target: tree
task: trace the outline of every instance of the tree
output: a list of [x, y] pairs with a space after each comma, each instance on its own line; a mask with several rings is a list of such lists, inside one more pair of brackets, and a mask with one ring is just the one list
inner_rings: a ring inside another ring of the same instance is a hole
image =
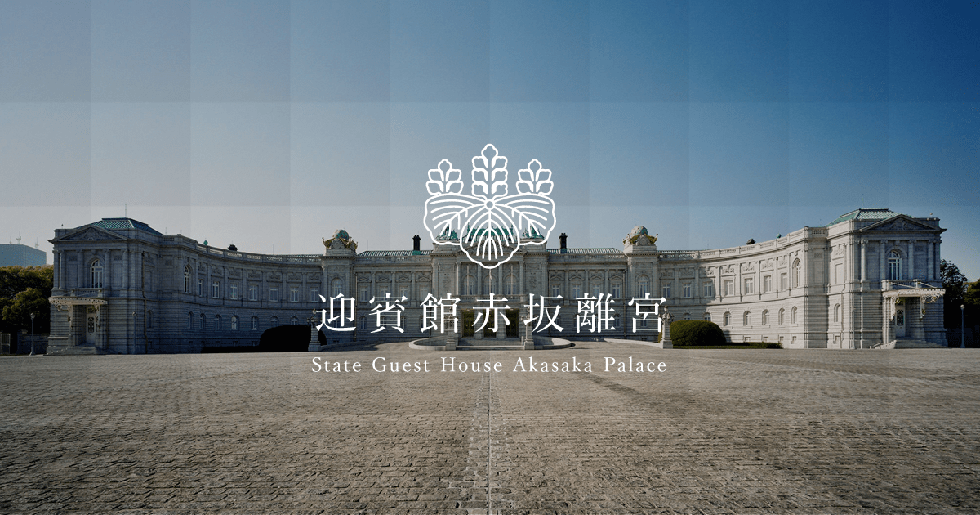
[[968, 335], [971, 329], [980, 324], [980, 280], [968, 284], [968, 287], [964, 295], [965, 315], [965, 324]]
[[[2, 317], [4, 322], [15, 328], [32, 329], [36, 335], [50, 332], [50, 304], [41, 291], [35, 288], [30, 288], [18, 293], [10, 303], [2, 309]], [[35, 314], [32, 325], [31, 313]]]
[[942, 286], [945, 290], [943, 297], [944, 319], [944, 327], [948, 329], [960, 329], [960, 307], [963, 303], [966, 290], [967, 279], [960, 271], [956, 265], [943, 259], [940, 264], [940, 273], [942, 281]]
[[30, 313], [35, 313], [34, 332], [41, 334], [50, 331], [50, 305], [47, 299], [50, 297], [53, 284], [53, 266], [33, 267], [13, 267], [0, 267], [0, 331], [31, 330]]

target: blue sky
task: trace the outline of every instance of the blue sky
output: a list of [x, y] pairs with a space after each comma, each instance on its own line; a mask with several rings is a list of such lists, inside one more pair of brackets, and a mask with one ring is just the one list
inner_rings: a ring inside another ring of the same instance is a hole
[[914, 216], [937, 215], [946, 231], [942, 252], [972, 280], [980, 278], [980, 130], [978, 6], [975, 2], [467, 2], [225, 2], [15, 1], [0, 3], [0, 239], [48, 242], [57, 226], [73, 227], [124, 212], [161, 230], [257, 253], [320, 253], [321, 239], [344, 227], [364, 249], [404, 249], [422, 227], [426, 172], [445, 157], [468, 173], [469, 159], [490, 142], [509, 158], [512, 183], [519, 166], [535, 158], [552, 170], [559, 232], [568, 233], [571, 247], [616, 246], [635, 224], [647, 225], [662, 249], [718, 248], [765, 240], [806, 226], [820, 226], [857, 207], [885, 207]]

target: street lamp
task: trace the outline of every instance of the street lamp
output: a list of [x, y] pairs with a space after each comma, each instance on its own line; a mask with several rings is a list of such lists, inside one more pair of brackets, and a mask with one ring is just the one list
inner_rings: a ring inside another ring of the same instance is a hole
[[965, 348], [965, 318], [964, 316], [965, 304], [961, 304], [960, 309], [961, 307], [961, 348]]
[[34, 323], [35, 313], [30, 313], [31, 323], [32, 321], [31, 334], [31, 351], [30, 356], [34, 356]]

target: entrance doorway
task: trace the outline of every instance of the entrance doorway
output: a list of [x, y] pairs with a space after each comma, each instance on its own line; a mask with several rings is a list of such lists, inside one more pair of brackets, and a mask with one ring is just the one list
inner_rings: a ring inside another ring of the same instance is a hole
[[904, 338], [906, 335], [906, 317], [905, 310], [904, 306], [898, 305], [900, 306], [896, 306], [895, 325], [895, 332], [896, 338]]
[[86, 319], [85, 342], [88, 345], [96, 345], [96, 337], [97, 317], [95, 312], [88, 312], [86, 315]]

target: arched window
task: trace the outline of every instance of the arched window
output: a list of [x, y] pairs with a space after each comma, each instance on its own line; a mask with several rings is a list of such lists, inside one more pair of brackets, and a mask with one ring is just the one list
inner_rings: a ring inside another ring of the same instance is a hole
[[290, 321], [290, 325], [297, 325], [298, 323], [298, 318], [294, 316], [293, 316]]
[[189, 268], [185, 268], [184, 273], [184, 293], [190, 293], [191, 283], [191, 273]]
[[104, 273], [104, 269], [100, 259], [95, 259], [91, 265], [91, 275], [90, 280], [91, 288], [103, 288]]
[[784, 316], [785, 314], [785, 309], [781, 308], [778, 313], [778, 325], [783, 325], [785, 322]]
[[279, 324], [279, 320], [277, 316], [273, 316], [270, 321], [271, 323], [271, 327], [277, 327]]
[[221, 315], [219, 314], [215, 316], [215, 330], [219, 332], [222, 328], [221, 319]]
[[151, 309], [150, 311], [147, 312], [146, 319], [146, 327], [148, 328], [152, 328], [153, 313]]
[[793, 287], [802, 287], [801, 278], [801, 264], [800, 259], [797, 258], [793, 263], [792, 267]]
[[476, 295], [476, 278], [472, 275], [467, 275], [465, 279], [465, 284], [463, 294], [470, 295]]
[[334, 278], [331, 284], [332, 288], [332, 296], [335, 297], [342, 293], [342, 286], [343, 284], [340, 278]]
[[797, 308], [793, 307], [791, 311], [791, 324], [796, 325], [797, 323]]
[[729, 326], [731, 321], [731, 313], [726, 311], [723, 316], [723, 325], [725, 326]]
[[251, 328], [253, 331], [258, 330], [258, 317], [256, 316], [252, 316], [251, 319]]
[[703, 316], [703, 320], [708, 321], [712, 320], [711, 319], [710, 313], [706, 312], [705, 312]]
[[691, 316], [690, 313], [684, 313], [683, 316], [683, 320], [691, 320]]
[[202, 313], [199, 318], [199, 329], [201, 330], [205, 330], [206, 326], [206, 318], [205, 314]]
[[894, 281], [901, 280], [901, 274], [902, 262], [901, 253], [897, 250], [892, 250], [889, 255], [888, 260], [888, 279]]
[[768, 315], [768, 310], [764, 310], [762, 313], [762, 325], [768, 325], [769, 323]]
[[192, 330], [193, 322], [193, 314], [192, 312], [188, 312], [187, 317], [186, 329], [190, 330], [191, 328]]
[[516, 285], [517, 285], [516, 277], [512, 274], [511, 274], [506, 277], [505, 282], [505, 295], [514, 295], [517, 293], [517, 289]]
[[841, 305], [840, 304], [836, 304], [834, 308], [834, 322], [839, 322], [840, 320]]
[[650, 291], [649, 278], [645, 275], [640, 275], [638, 284], [639, 290], [639, 297], [645, 297]]
[[231, 319], [231, 330], [238, 330], [239, 326], [239, 320], [238, 316], [233, 315]]
[[747, 311], [743, 313], [743, 326], [748, 326], [749, 324], [750, 317], [750, 313], [751, 312]]

